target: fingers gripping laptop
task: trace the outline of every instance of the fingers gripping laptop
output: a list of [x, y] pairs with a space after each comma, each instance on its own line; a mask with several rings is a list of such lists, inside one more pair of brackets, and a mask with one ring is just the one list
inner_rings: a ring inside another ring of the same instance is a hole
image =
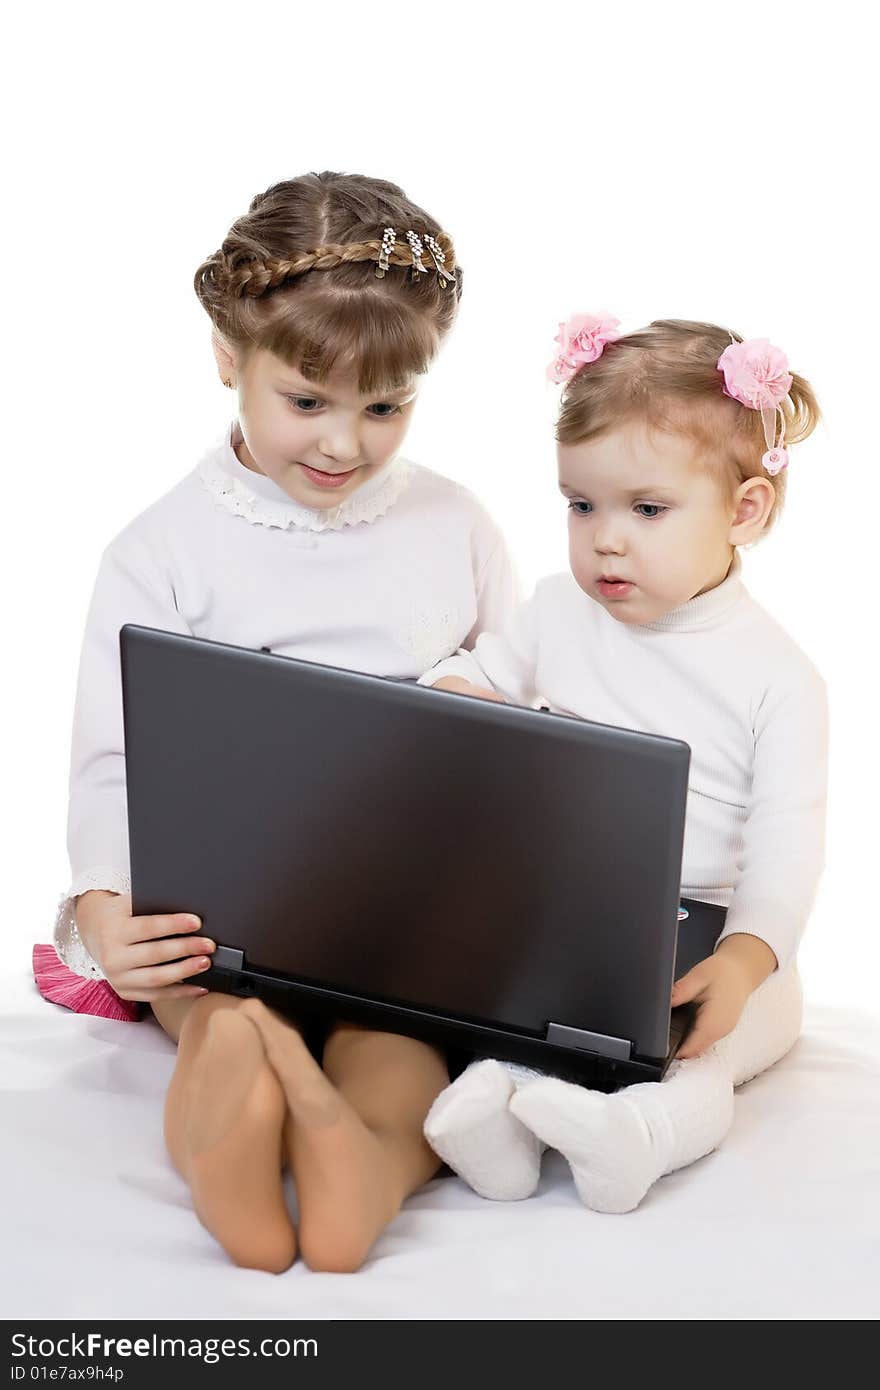
[[219, 947], [198, 983], [239, 995], [256, 994], [297, 1017], [345, 1018], [445, 1045], [525, 1063], [606, 1089], [662, 1076], [688, 1018], [669, 1013], [672, 979], [711, 952], [723, 924], [724, 910], [689, 900], [679, 929], [680, 879], [690, 749], [683, 742], [470, 698], [190, 637], [127, 625], [121, 634], [132, 896], [135, 914], [194, 911]]

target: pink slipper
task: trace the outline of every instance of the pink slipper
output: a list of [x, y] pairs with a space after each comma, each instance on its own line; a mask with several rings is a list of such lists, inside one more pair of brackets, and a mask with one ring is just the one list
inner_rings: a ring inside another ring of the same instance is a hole
[[106, 979], [89, 979], [72, 972], [60, 959], [54, 946], [47, 944], [35, 944], [32, 953], [34, 979], [42, 996], [75, 1012], [122, 1021], [139, 1021], [142, 1006], [137, 1001], [122, 1000]]

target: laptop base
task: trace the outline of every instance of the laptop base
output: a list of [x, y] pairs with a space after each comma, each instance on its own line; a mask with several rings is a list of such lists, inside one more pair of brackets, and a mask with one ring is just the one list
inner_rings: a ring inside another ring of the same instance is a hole
[[614, 1058], [579, 1048], [563, 1047], [541, 1038], [389, 1003], [370, 1000], [261, 971], [213, 966], [194, 978], [202, 987], [239, 997], [257, 997], [272, 1008], [303, 1023], [349, 1021], [381, 1031], [417, 1038], [447, 1051], [471, 1054], [474, 1058], [491, 1057], [530, 1066], [554, 1076], [607, 1093], [639, 1082], [661, 1080], [696, 1012], [688, 1006], [672, 1011], [669, 1050], [665, 1058]]

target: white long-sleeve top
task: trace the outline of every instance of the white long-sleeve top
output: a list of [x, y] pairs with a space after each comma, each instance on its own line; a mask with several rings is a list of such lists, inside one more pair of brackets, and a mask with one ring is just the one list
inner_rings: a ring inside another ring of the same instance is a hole
[[723, 936], [744, 932], [765, 940], [783, 968], [792, 958], [809, 915], [823, 863], [827, 765], [827, 702], [824, 682], [802, 651], [744, 588], [738, 555], [725, 582], [647, 625], [624, 625], [583, 592], [569, 573], [547, 577], [501, 631], [481, 634], [473, 650], [444, 660], [420, 680], [426, 686], [452, 674], [494, 689], [513, 703], [529, 706], [544, 702], [555, 712], [683, 740], [691, 746], [691, 759], [683, 857], [682, 894], [728, 908]]
[[72, 738], [68, 835], [72, 880], [58, 913], [54, 942], [63, 960], [77, 973], [97, 978], [102, 974], [79, 940], [72, 909], [75, 896], [95, 887], [124, 893], [130, 888], [119, 644], [119, 628], [132, 623], [399, 678], [416, 678], [441, 657], [470, 646], [480, 630], [502, 626], [515, 607], [515, 580], [503, 536], [471, 492], [453, 481], [399, 457], [336, 508], [321, 512], [298, 505], [269, 479], [242, 466], [232, 448], [233, 422], [223, 439], [177, 486], [131, 523], [106, 549], [99, 569], [82, 646]]

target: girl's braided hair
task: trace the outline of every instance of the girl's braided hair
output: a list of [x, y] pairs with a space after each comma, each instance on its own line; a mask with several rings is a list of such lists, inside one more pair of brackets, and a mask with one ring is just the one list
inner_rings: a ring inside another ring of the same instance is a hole
[[[398, 388], [426, 370], [455, 319], [463, 281], [451, 241], [439, 224], [392, 183], [357, 175], [324, 172], [307, 174], [275, 185], [253, 199], [247, 213], [233, 224], [221, 246], [199, 266], [194, 278], [195, 291], [220, 336], [243, 357], [257, 349], [266, 349], [320, 384], [336, 366], [355, 370], [362, 393]], [[450, 277], [444, 285], [427, 251], [423, 258], [428, 273], [414, 275], [412, 252], [404, 237], [410, 229], [422, 240], [433, 236]], [[384, 227], [394, 227], [399, 239], [381, 279], [376, 276]]]

